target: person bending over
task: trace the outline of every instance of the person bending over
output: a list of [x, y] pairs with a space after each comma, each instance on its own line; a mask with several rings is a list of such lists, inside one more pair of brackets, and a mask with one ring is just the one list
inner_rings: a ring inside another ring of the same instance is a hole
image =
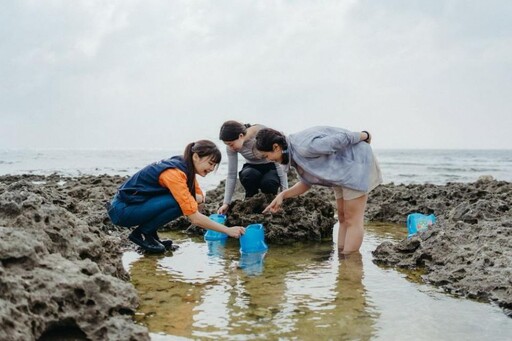
[[369, 192], [382, 182], [381, 171], [370, 145], [371, 137], [367, 131], [355, 132], [336, 127], [318, 126], [287, 136], [273, 129], [268, 128], [260, 130], [256, 136], [256, 149], [269, 160], [293, 167], [297, 170], [300, 181], [290, 188], [278, 194], [272, 202], [265, 208], [264, 213], [269, 213], [277, 212], [285, 199], [297, 196], [309, 190], [312, 185], [321, 185], [333, 188], [336, 199], [339, 223], [338, 248], [343, 253], [350, 253], [358, 250], [362, 244], [364, 233], [364, 213]]
[[157, 233], [158, 228], [179, 217], [185, 215], [192, 223], [201, 227], [225, 233], [234, 238], [239, 238], [244, 232], [244, 227], [236, 226], [229, 228], [213, 221], [198, 211], [198, 205], [204, 202], [205, 198], [196, 180], [196, 174], [204, 177], [218, 167], [221, 160], [221, 153], [213, 142], [206, 140], [201, 140], [187, 145], [182, 156], [176, 156], [153, 163], [143, 168], [123, 183], [119, 188], [112, 201], [108, 210], [108, 214], [115, 225], [126, 227], [136, 227], [127, 238], [147, 252], [160, 253], [172, 247], [172, 241], [161, 241]]

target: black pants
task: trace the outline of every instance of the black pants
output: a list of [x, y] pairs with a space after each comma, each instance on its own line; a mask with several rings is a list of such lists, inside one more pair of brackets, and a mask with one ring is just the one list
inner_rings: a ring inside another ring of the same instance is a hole
[[251, 197], [257, 194], [260, 189], [262, 193], [277, 194], [280, 186], [280, 181], [277, 173], [276, 166], [273, 162], [265, 164], [244, 164], [239, 174], [240, 181], [245, 189], [246, 193], [246, 197]]

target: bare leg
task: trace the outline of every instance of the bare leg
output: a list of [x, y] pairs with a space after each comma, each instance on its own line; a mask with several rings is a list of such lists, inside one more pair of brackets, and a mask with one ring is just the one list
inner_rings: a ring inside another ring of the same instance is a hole
[[342, 252], [344, 248], [346, 233], [346, 229], [344, 211], [344, 202], [343, 198], [341, 198], [336, 200], [337, 204], [338, 219], [339, 223], [338, 237], [337, 244], [339, 253], [340, 252]]
[[368, 196], [368, 194], [355, 199], [349, 200], [345, 200], [343, 204], [344, 208], [344, 224], [346, 229], [345, 234], [343, 253], [350, 253], [356, 251], [358, 251], [362, 244], [364, 235], [364, 213]]

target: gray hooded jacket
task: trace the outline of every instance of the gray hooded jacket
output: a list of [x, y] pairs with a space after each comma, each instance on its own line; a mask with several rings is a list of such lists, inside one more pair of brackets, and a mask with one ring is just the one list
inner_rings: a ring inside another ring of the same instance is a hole
[[287, 136], [291, 165], [297, 169], [301, 181], [309, 185], [341, 186], [360, 191], [368, 192], [370, 185], [370, 174], [375, 161], [370, 144], [360, 141], [360, 132], [353, 132], [340, 128], [325, 126], [318, 126]]

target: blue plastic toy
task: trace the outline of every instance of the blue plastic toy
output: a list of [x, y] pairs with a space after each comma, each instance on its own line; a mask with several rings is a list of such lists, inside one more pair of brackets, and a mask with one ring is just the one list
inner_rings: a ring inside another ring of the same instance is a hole
[[[214, 241], [226, 239], [228, 237], [227, 234], [220, 232], [212, 230], [207, 230], [205, 234], [204, 235], [204, 240], [207, 241]], [[216, 222], [221, 224], [225, 224], [226, 218], [226, 216], [222, 214], [213, 214], [209, 216], [210, 219]]]
[[419, 213], [412, 213], [407, 216], [407, 220], [408, 238], [416, 234], [416, 233], [425, 231], [436, 222], [436, 218], [434, 214], [427, 215]]
[[241, 245], [240, 251], [243, 253], [250, 253], [263, 252], [269, 249], [267, 246], [264, 239], [264, 228], [262, 224], [252, 224], [245, 227], [245, 232], [240, 238], [240, 247]]

